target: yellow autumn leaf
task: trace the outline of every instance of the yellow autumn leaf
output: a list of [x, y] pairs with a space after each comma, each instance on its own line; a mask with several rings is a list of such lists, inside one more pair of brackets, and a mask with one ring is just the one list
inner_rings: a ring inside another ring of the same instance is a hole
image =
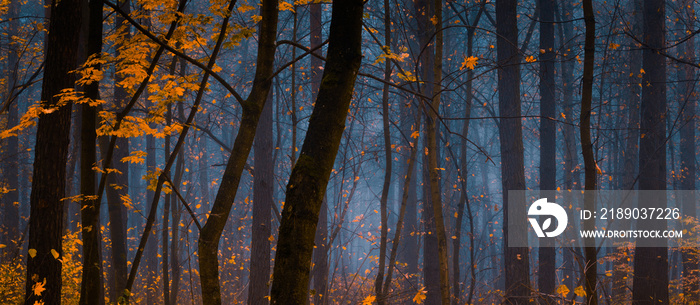
[[562, 284], [563, 285], [559, 285], [556, 290], [556, 293], [562, 296], [562, 297], [566, 297], [570, 291], [570, 290], [566, 285]]
[[37, 250], [35, 249], [30, 249], [29, 248], [28, 253], [32, 259], [33, 258], [36, 257], [37, 253]]
[[475, 67], [477, 63], [478, 59], [478, 57], [472, 56], [468, 56], [470, 57], [465, 57], [464, 61], [461, 66], [460, 69], [461, 70], [465, 69], [463, 68], [468, 68], [469, 70], [473, 70]]
[[44, 287], [46, 283], [46, 279], [44, 279], [43, 282], [40, 283], [38, 282], [34, 284], [32, 290], [34, 294], [34, 295], [41, 296], [41, 293], [47, 289]]
[[405, 71], [402, 73], [398, 73], [398, 77], [403, 80], [406, 81], [410, 82], [414, 82], [417, 80], [415, 76], [410, 72], [409, 71]]
[[282, 1], [279, 5], [279, 10], [282, 11], [286, 11], [284, 10], [290, 11], [293, 13], [295, 13], [294, 6], [291, 4], [287, 2]]
[[586, 296], [586, 292], [584, 288], [581, 286], [579, 286], [575, 288], [574, 292], [577, 296], [581, 297], [585, 297]]
[[269, 235], [271, 236], [267, 239], [271, 242], [274, 242], [275, 238], [274, 239], [274, 235]]
[[596, 168], [597, 174], [601, 175], [603, 173], [601, 169], [596, 162], [595, 166], [596, 164]]
[[59, 255], [59, 254], [55, 249], [51, 249], [50, 251], [52, 255], [55, 258], [53, 259], [58, 259]]
[[426, 299], [426, 295], [427, 291], [426, 292], [425, 287], [421, 287], [416, 294], [412, 300], [414, 303], [418, 304], [422, 304], [425, 299]]
[[1, 244], [0, 245], [0, 249], [7, 247], [5, 246], [7, 245]]
[[362, 305], [370, 305], [375, 301], [376, 297], [371, 295], [367, 297], [362, 301]]
[[531, 63], [536, 61], [537, 60], [533, 57], [535, 56], [530, 55], [532, 56], [527, 56], [525, 60], [527, 61], [525, 62]]
[[415, 131], [411, 134], [411, 138], [418, 138], [420, 133], [418, 132], [420, 131], [415, 130], [417, 131]]
[[435, 16], [431, 17], [431, 19], [430, 19], [433, 25], [437, 25], [438, 23], [438, 21], [437, 16], [433, 15]]
[[246, 12], [254, 9], [254, 7], [247, 5], [242, 5], [236, 9], [241, 13], [245, 13]]
[[619, 46], [620, 48], [620, 44], [612, 43], [611, 42], [609, 46], [612, 50], [616, 50]]

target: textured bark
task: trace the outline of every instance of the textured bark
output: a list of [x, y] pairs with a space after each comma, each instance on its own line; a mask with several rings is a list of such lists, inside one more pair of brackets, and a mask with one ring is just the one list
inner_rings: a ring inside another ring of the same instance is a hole
[[[421, 214], [423, 225], [423, 253], [422, 257], [423, 269], [423, 285], [425, 286], [426, 294], [425, 304], [430, 305], [437, 305], [441, 303], [439, 270], [437, 246], [437, 239], [435, 231], [434, 211], [430, 188], [429, 164], [429, 159], [427, 155], [423, 154], [422, 171], [422, 196], [423, 202]], [[425, 142], [422, 148], [424, 152], [428, 145]]]
[[[99, 246], [100, 233], [99, 228], [100, 204], [93, 199], [83, 197], [81, 205], [82, 238], [83, 244], [83, 269], [79, 305], [99, 304], [102, 289], [102, 263], [100, 259], [101, 248]], [[87, 104], [82, 104], [81, 144], [80, 177], [80, 193], [84, 196], [96, 196], [96, 175], [93, 169], [96, 163], [96, 119], [97, 109]], [[87, 42], [88, 56], [92, 56], [101, 52], [102, 46], [102, 23], [103, 7], [101, 1], [93, 0], [89, 2], [89, 16]], [[99, 80], [85, 86], [85, 97], [95, 100], [100, 99], [99, 90]], [[93, 66], [94, 69], [101, 70], [101, 66], [98, 64]]]
[[[593, 146], [591, 140], [591, 130], [590, 126], [594, 64], [595, 60], [595, 19], [591, 0], [583, 0], [583, 6], [585, 26], [584, 63], [581, 105], [580, 134], [585, 175], [585, 190], [596, 190], [596, 162], [594, 158]], [[584, 268], [584, 283], [588, 305], [597, 305], [598, 301], [597, 292], [597, 250], [595, 244], [591, 243], [585, 245], [584, 253], [585, 257]], [[589, 191], [584, 197], [584, 207], [588, 210], [595, 210], [595, 199]], [[584, 222], [583, 227], [587, 230], [592, 230], [596, 227], [594, 221], [590, 220]]]
[[[37, 126], [34, 166], [30, 201], [29, 242], [28, 249], [37, 250], [33, 257], [27, 254], [27, 272], [25, 304], [33, 304], [38, 300], [48, 305], [61, 304], [61, 262], [54, 258], [52, 250], [58, 253], [59, 258], [62, 252], [63, 216], [63, 203], [61, 199], [65, 197], [66, 166], [69, 139], [71, 104], [66, 104], [50, 113], [41, 115]], [[41, 97], [43, 107], [50, 108], [60, 106], [58, 99], [54, 97], [61, 90], [74, 87], [74, 76], [70, 71], [74, 70], [76, 61], [76, 46], [78, 42], [81, 19], [81, 6], [78, 0], [66, 0], [55, 3], [51, 8], [52, 14], [49, 24], [49, 32], [46, 43], [45, 63]], [[32, 288], [38, 283], [45, 283], [44, 290], [40, 296], [35, 295]]]
[[[642, 49], [642, 64], [645, 71], [642, 78], [642, 90], [639, 150], [639, 190], [665, 190], [667, 181], [666, 162], [666, 65], [664, 56], [657, 51], [665, 46], [665, 1], [659, 0], [651, 1], [645, 0], [643, 7], [643, 40], [645, 44]], [[669, 304], [668, 277], [668, 252], [666, 247], [637, 247], [634, 259], [633, 304], [637, 305], [646, 304]], [[666, 228], [666, 220], [641, 221], [638, 225], [650, 230]], [[654, 206], [640, 206], [640, 208], [666, 208], [666, 197], [654, 199]], [[638, 241], [637, 245], [643, 246], [642, 241]]]
[[[315, 305], [323, 305], [328, 304], [328, 275], [329, 271], [328, 256], [328, 251], [330, 247], [328, 229], [328, 208], [327, 201], [325, 198], [321, 207], [315, 240], [316, 247], [313, 254], [313, 261], [314, 265], [313, 272], [313, 287], [315, 293], [313, 297]], [[309, 6], [310, 14], [309, 20], [310, 24], [310, 48], [313, 49], [321, 45], [322, 41], [322, 5], [319, 3], [314, 3]], [[311, 59], [311, 90], [315, 101], [321, 83], [322, 73], [322, 61], [314, 55]], [[320, 55], [320, 51], [315, 53]]]
[[200, 274], [200, 278], [202, 286], [202, 297], [204, 305], [216, 305], [221, 304], [221, 294], [219, 282], [218, 257], [218, 248], [220, 239], [232, 207], [246, 161], [253, 143], [259, 118], [266, 101], [271, 85], [271, 76], [273, 72], [273, 65], [275, 49], [275, 39], [277, 31], [278, 11], [278, 1], [263, 0], [261, 11], [262, 20], [260, 24], [255, 78], [249, 96], [242, 104], [242, 116], [239, 131], [234, 142], [210, 215], [200, 233], [198, 246]]
[[496, 5], [498, 79], [498, 89], [499, 111], [501, 116], [499, 130], [501, 158], [502, 191], [504, 200], [503, 211], [504, 215], [503, 228], [504, 239], [505, 285], [505, 304], [529, 304], [530, 291], [529, 268], [529, 253], [528, 248], [511, 247], [507, 246], [509, 230], [526, 230], [524, 221], [514, 228], [510, 228], [507, 220], [510, 213], [520, 215], [518, 208], [526, 203], [508, 201], [508, 190], [525, 190], [524, 163], [521, 114], [520, 89], [520, 57], [518, 50], [517, 3], [512, 0], [497, 0]]
[[264, 305], [269, 303], [267, 297], [269, 293], [268, 283], [270, 279], [270, 262], [271, 210], [273, 202], [274, 184], [274, 171], [272, 159], [272, 94], [270, 93], [261, 114], [254, 142], [254, 160], [255, 164], [253, 205], [252, 210], [252, 228], [249, 289], [248, 300], [248, 305]]
[[[554, 119], [556, 114], [555, 91], [555, 73], [554, 62], [555, 58], [554, 41], [554, 0], [540, 0], [540, 20], [539, 25], [540, 29], [539, 46], [540, 51], [539, 70], [539, 93], [541, 98], [540, 107], [540, 145], [539, 149], [540, 165], [540, 190], [556, 190], [556, 128]], [[545, 304], [554, 304], [555, 300], [549, 296], [555, 293], [556, 275], [556, 250], [552, 239], [541, 239], [541, 246], [539, 250], [538, 292], [542, 295], [540, 299]]]
[[330, 28], [328, 54], [321, 85], [312, 114], [309, 120], [309, 126], [300, 155], [293, 169], [287, 186], [285, 203], [280, 226], [271, 293], [271, 304], [304, 304], [308, 298], [309, 270], [319, 214], [329, 178], [342, 136], [356, 78], [362, 58], [361, 48], [363, 0], [335, 0], [333, 4], [332, 19]]

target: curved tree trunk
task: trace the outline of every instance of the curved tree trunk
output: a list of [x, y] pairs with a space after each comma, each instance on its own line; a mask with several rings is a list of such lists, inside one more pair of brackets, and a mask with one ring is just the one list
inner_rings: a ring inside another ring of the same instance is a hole
[[[591, 132], [590, 123], [592, 96], [593, 74], [595, 55], [595, 19], [593, 13], [592, 0], [583, 0], [583, 6], [585, 26], [584, 63], [581, 106], [580, 129], [580, 134], [585, 174], [585, 190], [591, 191], [596, 189], [596, 165], [593, 148], [591, 140]], [[587, 302], [588, 305], [597, 305], [597, 252], [595, 244], [585, 244], [585, 250], [584, 279]], [[588, 210], [595, 210], [595, 199], [590, 191], [584, 197], [584, 207]], [[593, 230], [595, 225], [594, 221], [585, 221], [583, 225], [585, 230]]]
[[293, 169], [287, 186], [285, 203], [280, 226], [271, 292], [271, 304], [305, 304], [308, 299], [309, 270], [319, 214], [329, 178], [342, 136], [356, 78], [362, 58], [361, 48], [363, 0], [334, 0], [333, 4], [332, 19], [330, 28], [328, 54], [321, 85], [312, 114], [309, 120], [309, 126], [300, 155]]
[[275, 40], [277, 32], [278, 10], [278, 0], [263, 0], [261, 11], [262, 20], [260, 24], [258, 46], [258, 56], [256, 64], [256, 73], [251, 92], [247, 99], [242, 102], [242, 117], [239, 129], [225, 170], [210, 215], [200, 233], [198, 245], [200, 276], [202, 287], [202, 297], [204, 305], [216, 305], [221, 304], [221, 294], [219, 282], [218, 257], [218, 250], [219, 242], [225, 226], [236, 195], [243, 170], [253, 143], [259, 118], [266, 101], [272, 81], [273, 65], [275, 49]]

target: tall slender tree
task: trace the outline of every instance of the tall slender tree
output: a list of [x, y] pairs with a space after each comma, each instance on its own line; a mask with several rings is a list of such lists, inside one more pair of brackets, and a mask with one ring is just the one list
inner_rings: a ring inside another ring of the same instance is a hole
[[25, 300], [25, 304], [33, 304], [40, 301], [48, 305], [60, 304], [62, 283], [61, 276], [62, 264], [59, 260], [62, 253], [63, 213], [63, 200], [65, 193], [67, 152], [69, 140], [71, 104], [61, 101], [56, 95], [64, 89], [73, 87], [75, 78], [70, 71], [74, 70], [77, 53], [75, 47], [78, 43], [82, 7], [78, 0], [66, 0], [52, 2], [48, 34], [46, 42], [44, 76], [42, 84], [41, 107], [47, 109], [46, 113], [40, 115], [37, 129], [30, 203], [30, 211]]
[[[540, 54], [539, 67], [539, 75], [540, 81], [539, 85], [540, 105], [540, 145], [539, 149], [540, 165], [540, 190], [556, 190], [556, 127], [554, 119], [556, 111], [555, 94], [555, 75], [554, 24], [554, 12], [555, 0], [540, 0], [540, 19], [539, 26], [540, 30], [539, 43]], [[556, 250], [552, 239], [540, 239], [539, 258], [538, 291], [543, 295], [542, 299], [545, 304], [553, 304], [556, 302], [549, 296], [554, 295], [556, 280]]]
[[[99, 304], [102, 290], [102, 263], [100, 257], [101, 248], [99, 246], [99, 229], [100, 205], [93, 196], [96, 196], [96, 175], [93, 168], [96, 164], [96, 128], [97, 108], [88, 103], [84, 103], [79, 106], [82, 107], [80, 177], [80, 192], [83, 196], [81, 204], [81, 213], [83, 248], [83, 269], [79, 304], [84, 305]], [[89, 4], [89, 13], [87, 43], [87, 55], [99, 58], [102, 50], [102, 28], [103, 6], [101, 1], [91, 0]], [[85, 86], [85, 93], [87, 98], [94, 100], [100, 99], [99, 90], [99, 80], [95, 80]], [[97, 63], [90, 68], [101, 70], [101, 65]]]
[[[665, 0], [645, 0], [643, 7], [643, 33], [642, 66], [644, 73], [642, 79], [642, 92], [640, 112], [639, 169], [639, 190], [666, 190], [667, 177], [666, 168], [666, 120], [667, 112], [666, 89], [666, 58], [659, 52], [665, 47]], [[646, 304], [669, 304], [668, 277], [668, 248], [656, 245], [652, 247], [639, 241], [634, 257], [633, 304], [637, 305]], [[666, 208], [666, 196], [657, 196], [652, 200], [645, 200], [640, 202], [640, 208]], [[650, 220], [638, 223], [646, 229], [662, 229], [666, 227], [666, 220]], [[653, 202], [653, 206], [644, 206]], [[657, 243], [665, 241], [658, 239]]]
[[253, 224], [251, 239], [250, 278], [248, 301], [248, 305], [262, 305], [270, 303], [267, 298], [269, 294], [268, 285], [270, 277], [270, 262], [271, 210], [273, 202], [274, 184], [272, 156], [272, 93], [270, 93], [261, 115], [254, 142], [254, 191], [252, 212], [253, 216], [252, 220]]
[[517, 208], [526, 203], [509, 201], [508, 191], [515, 190], [525, 190], [524, 163], [524, 152], [522, 132], [520, 90], [520, 57], [518, 47], [517, 2], [512, 0], [497, 0], [496, 5], [497, 44], [498, 82], [498, 92], [500, 123], [499, 128], [501, 159], [502, 186], [504, 202], [503, 210], [504, 216], [503, 224], [505, 275], [505, 295], [507, 304], [527, 304], [530, 296], [529, 263], [529, 252], [527, 247], [508, 247], [508, 230], [524, 230], [526, 225], [523, 221], [519, 226], [511, 228], [508, 223], [508, 218], [511, 213], [515, 213], [513, 217], [519, 217]]

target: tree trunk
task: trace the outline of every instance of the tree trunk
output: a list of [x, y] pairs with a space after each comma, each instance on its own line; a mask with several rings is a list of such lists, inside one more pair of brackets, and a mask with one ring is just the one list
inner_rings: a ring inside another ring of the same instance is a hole
[[[645, 46], [642, 47], [642, 58], [644, 73], [642, 79], [642, 90], [639, 151], [639, 190], [666, 190], [666, 70], [665, 57], [656, 51], [665, 47], [665, 1], [659, 0], [650, 1], [645, 0], [643, 12], [643, 29]], [[633, 300], [633, 304], [669, 304], [668, 279], [668, 252], [666, 247], [644, 247], [643, 241], [638, 241], [634, 259]], [[649, 230], [666, 228], [666, 220], [650, 220], [639, 223]], [[666, 208], [666, 197], [656, 199], [653, 206], [640, 206], [640, 208]]]
[[309, 126], [300, 155], [291, 173], [286, 193], [286, 198], [280, 226], [271, 293], [271, 304], [304, 304], [308, 298], [309, 271], [317, 223], [322, 202], [343, 132], [356, 78], [362, 58], [361, 48], [363, 0], [337, 0], [333, 2], [332, 19], [330, 28], [328, 54], [321, 85], [312, 114], [309, 120]]
[[530, 291], [529, 268], [529, 252], [527, 247], [508, 247], [508, 230], [526, 230], [525, 222], [514, 228], [509, 228], [508, 221], [508, 215], [513, 211], [517, 215], [516, 207], [525, 206], [525, 202], [508, 202], [508, 190], [525, 190], [524, 163], [521, 114], [520, 89], [520, 56], [518, 52], [517, 1], [498, 0], [496, 4], [497, 42], [498, 88], [499, 111], [501, 116], [499, 129], [501, 157], [502, 189], [504, 201], [503, 209], [504, 217], [503, 223], [505, 275], [505, 304], [529, 304]]
[[[315, 239], [315, 247], [313, 254], [314, 269], [313, 267], [314, 304], [317, 305], [324, 305], [328, 303], [328, 275], [329, 271], [328, 258], [328, 252], [330, 248], [328, 232], [328, 212], [327, 195], [322, 204]], [[319, 3], [314, 3], [309, 6], [310, 14], [309, 20], [310, 24], [310, 48], [314, 49], [322, 44], [322, 5]], [[311, 92], [315, 101], [321, 83], [322, 71], [321, 67], [322, 61], [313, 55], [310, 60], [311, 62]], [[293, 117], [295, 120], [295, 113], [293, 109]], [[296, 129], [295, 124], [291, 128]], [[316, 54], [321, 54], [317, 50]], [[296, 146], [294, 143], [293, 150]]]
[[[83, 269], [79, 305], [99, 304], [102, 287], [102, 263], [100, 259], [99, 232], [100, 204], [94, 200], [86, 197], [96, 195], [96, 175], [92, 167], [96, 164], [96, 120], [97, 108], [88, 104], [82, 104], [81, 145], [80, 176], [80, 193], [84, 196], [82, 201], [81, 212], [83, 251]], [[99, 56], [102, 49], [102, 28], [103, 6], [101, 1], [93, 0], [89, 2], [89, 16], [87, 42], [88, 56]], [[95, 100], [100, 99], [99, 90], [99, 80], [85, 85], [85, 97]], [[101, 71], [101, 66], [97, 64], [91, 68]]]
[[[74, 87], [74, 76], [70, 71], [74, 70], [76, 61], [76, 46], [78, 42], [81, 17], [81, 6], [77, 0], [56, 1], [52, 6], [52, 14], [49, 24], [49, 32], [46, 43], [44, 74], [41, 97], [42, 107], [53, 109], [53, 112], [40, 115], [37, 127], [34, 166], [30, 202], [30, 213], [28, 247], [31, 253], [27, 255], [27, 272], [25, 304], [33, 304], [38, 300], [48, 305], [61, 304], [61, 263], [57, 258], [61, 258], [62, 250], [63, 218], [63, 200], [65, 193], [67, 150], [69, 142], [71, 103], [64, 105], [54, 96], [64, 89]], [[33, 288], [42, 286], [46, 289], [38, 296]]]
[[[629, 129], [628, 135], [626, 139], [624, 154], [624, 174], [622, 178], [622, 190], [634, 190], [637, 179], [637, 174], [638, 156], [639, 150], [638, 146], [640, 134], [639, 130], [640, 110], [640, 100], [641, 80], [640, 76], [641, 62], [641, 52], [638, 48], [636, 41], [630, 38], [628, 45], [630, 49], [629, 54], [629, 82], [626, 103], [628, 109], [627, 125]], [[626, 248], [619, 248], [615, 257], [619, 258], [615, 263], [613, 274], [613, 304], [621, 304], [629, 299], [629, 291], [627, 282], [629, 263], [627, 259], [630, 254], [626, 252]], [[634, 0], [632, 22], [631, 26], [632, 34], [638, 37], [641, 36], [642, 18], [642, 0]], [[629, 225], [622, 225], [626, 228]]]
[[[596, 170], [597, 166], [594, 156], [593, 146], [591, 140], [591, 131], [590, 124], [594, 65], [595, 59], [595, 19], [591, 0], [583, 0], [583, 7], [585, 26], [584, 63], [581, 106], [580, 131], [582, 154], [584, 159], [585, 181], [585, 190], [591, 191], [597, 189], [596, 184]], [[585, 250], [584, 279], [587, 305], [597, 305], [598, 300], [597, 295], [597, 250], [595, 244], [585, 244]], [[595, 210], [595, 198], [590, 191], [584, 197], [584, 208], [588, 210]], [[594, 220], [589, 220], [584, 222], [583, 226], [585, 230], [593, 230], [595, 226]]]
[[443, 42], [442, 19], [442, 0], [434, 0], [434, 7], [435, 41], [435, 56], [433, 68], [434, 80], [435, 84], [432, 89], [432, 99], [430, 107], [426, 107], [427, 111], [426, 116], [426, 138], [428, 153], [428, 164], [431, 204], [432, 204], [435, 230], [437, 241], [437, 248], [439, 268], [439, 279], [441, 302], [442, 305], [446, 305], [450, 304], [449, 270], [446, 235], [443, 214], [442, 193], [440, 186], [440, 170], [438, 164], [439, 147], [437, 143], [438, 133], [437, 123], [436, 123], [439, 113], [442, 88], [440, 84], [442, 79]]
[[274, 189], [274, 170], [272, 160], [272, 93], [270, 93], [263, 109], [254, 142], [254, 160], [255, 164], [253, 204], [252, 209], [252, 226], [249, 291], [248, 300], [248, 305], [264, 305], [270, 303], [266, 298], [269, 294], [268, 283], [270, 279], [270, 262], [271, 210], [274, 201], [273, 197]]
[[[539, 70], [539, 93], [541, 98], [540, 107], [540, 145], [539, 149], [540, 165], [540, 190], [556, 190], [556, 128], [554, 119], [556, 114], [555, 91], [555, 76], [554, 23], [554, 0], [540, 0], [540, 30], [539, 47], [540, 51]], [[556, 249], [552, 239], [545, 238], [540, 240], [539, 257], [538, 290], [541, 295], [540, 299], [546, 304], [555, 304], [555, 300], [549, 296], [555, 293], [556, 275]]]
[[[129, 167], [128, 163], [121, 162], [122, 158], [129, 156], [129, 138], [118, 138], [116, 142], [116, 147], [111, 163], [119, 172], [107, 174], [107, 189], [106, 189], [109, 220], [109, 227], [111, 247], [111, 267], [110, 271], [108, 291], [110, 298], [114, 303], [121, 294], [121, 290], [126, 286], [127, 266], [126, 225], [127, 220], [127, 216], [125, 207], [122, 203], [122, 196], [128, 195], [128, 173]], [[125, 89], [117, 85], [124, 78], [117, 73], [114, 80], [114, 99], [112, 107], [114, 111], [121, 111], [129, 101]], [[109, 146], [109, 137], [101, 137], [100, 144], [102, 158], [104, 158]], [[128, 25], [120, 15], [116, 15], [116, 25], [119, 30], [129, 29]], [[128, 1], [124, 1], [119, 3], [121, 10], [129, 11]]]
[[273, 70], [278, 14], [278, 1], [263, 0], [261, 11], [262, 20], [260, 24], [258, 46], [258, 56], [256, 64], [256, 75], [248, 98], [242, 102], [242, 116], [239, 131], [234, 142], [210, 215], [200, 233], [198, 246], [200, 273], [202, 288], [202, 297], [204, 305], [216, 305], [221, 304], [221, 295], [219, 281], [218, 258], [218, 245], [236, 195], [241, 176], [254, 140], [257, 124], [269, 92]]
[[[384, 180], [380, 200], [380, 210], [381, 224], [379, 260], [378, 270], [374, 285], [374, 287], [377, 303], [380, 305], [386, 304], [386, 296], [384, 293], [389, 291], [383, 291], [384, 274], [386, 267], [388, 224], [387, 202], [391, 185], [392, 165], [392, 150], [389, 118], [390, 114], [389, 99], [389, 83], [391, 79], [391, 62], [386, 59], [384, 70], [384, 83], [382, 92], [382, 112], [383, 134], [385, 157], [385, 163]], [[384, 46], [387, 50], [391, 50], [391, 26], [390, 7], [389, 0], [383, 0], [384, 16], [384, 33], [385, 37]]]

